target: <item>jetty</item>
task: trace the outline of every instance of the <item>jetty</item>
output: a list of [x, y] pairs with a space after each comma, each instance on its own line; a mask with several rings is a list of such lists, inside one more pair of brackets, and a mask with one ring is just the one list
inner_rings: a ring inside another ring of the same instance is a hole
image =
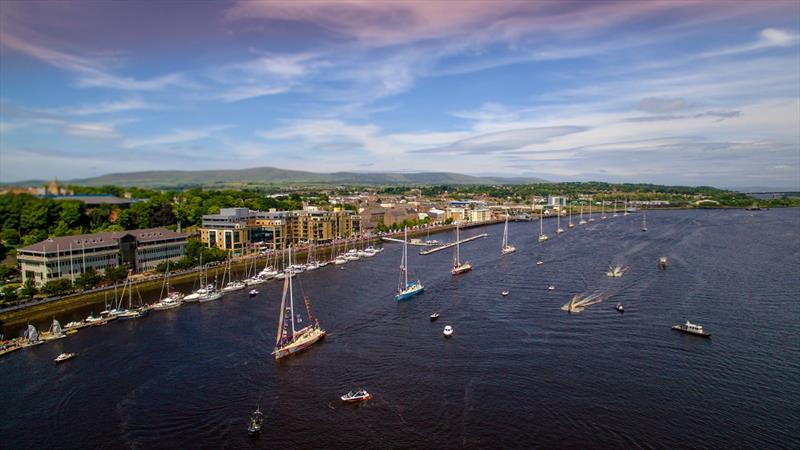
[[[417, 239], [412, 239], [408, 241], [408, 245], [430, 247], [434, 246], [442, 244], [437, 242], [432, 242], [424, 241]], [[380, 239], [387, 242], [403, 243], [404, 241], [402, 239], [398, 239], [384, 236]]]
[[450, 243], [445, 244], [437, 247], [426, 250], [423, 250], [418, 253], [421, 255], [426, 255], [450, 248], [458, 244], [461, 244], [478, 239], [488, 237], [488, 233], [484, 233], [474, 236]]

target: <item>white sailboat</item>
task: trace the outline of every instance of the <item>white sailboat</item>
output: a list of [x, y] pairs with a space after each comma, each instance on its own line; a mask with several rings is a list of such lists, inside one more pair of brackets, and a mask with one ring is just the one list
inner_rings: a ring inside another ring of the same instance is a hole
[[646, 220], [646, 210], [642, 209], [643, 214], [642, 219], [642, 224], [641, 231], [644, 232], [648, 231]]
[[[309, 299], [305, 296], [304, 300], [310, 325], [298, 330], [296, 328], [296, 323], [299, 319], [294, 315], [292, 276], [285, 276], [281, 304], [281, 310], [279, 320], [275, 346], [272, 354], [276, 360], [293, 354], [308, 348], [325, 336], [326, 332], [321, 328], [318, 320], [314, 318], [311, 312]], [[289, 249], [289, 259], [291, 262], [291, 246]], [[288, 295], [288, 305], [287, 302], [287, 293]]]
[[568, 218], [569, 216], [568, 223], [568, 228], [574, 228], [575, 225], [574, 224], [572, 221], [571, 216], [571, 208], [568, 208]]
[[589, 218], [588, 221], [593, 223], [594, 219], [592, 215], [592, 207], [593, 199], [590, 199], [589, 204], [589, 211], [588, 216]]
[[607, 218], [606, 214], [605, 213], [604, 208], [605, 200], [601, 201], [601, 220], [606, 220]]
[[585, 219], [584, 221], [583, 210], [583, 204], [580, 209], [580, 217], [579, 224], [585, 224], [587, 223]]
[[613, 204], [613, 212], [612, 217], [618, 217], [617, 208], [617, 206], [618, 202], [615, 197]]
[[560, 222], [561, 210], [559, 210], [557, 214], [557, 228], [556, 233], [559, 234], [563, 233], [565, 230], [561, 227]]
[[628, 203], [627, 196], [624, 202], [624, 211], [623, 216], [627, 216], [629, 215], [628, 208]]
[[516, 252], [516, 248], [508, 243], [508, 212], [506, 212], [506, 216], [505, 221], [503, 239], [501, 249], [501, 255], [504, 255]]
[[538, 238], [538, 242], [543, 242], [547, 240], [548, 236], [544, 234], [543, 229], [543, 219], [544, 207], [542, 207], [540, 214], [540, 233]]
[[453, 267], [450, 273], [455, 276], [465, 272], [470, 271], [472, 267], [469, 261], [461, 263], [460, 258], [460, 243], [459, 224], [457, 221], [456, 234], [456, 242], [454, 258], [453, 263]]

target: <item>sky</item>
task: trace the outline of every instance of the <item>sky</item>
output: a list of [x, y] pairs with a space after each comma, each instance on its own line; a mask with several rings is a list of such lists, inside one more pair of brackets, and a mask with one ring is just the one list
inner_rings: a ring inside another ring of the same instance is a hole
[[447, 171], [479, 175], [535, 176], [554, 181], [644, 182], [728, 187], [753, 186], [800, 189], [800, 1], [577, 1], [269, 1], [1, 1], [0, 6], [0, 180], [73, 179], [120, 172], [175, 169], [233, 169], [266, 166], [320, 172], [343, 171], [378, 172]]

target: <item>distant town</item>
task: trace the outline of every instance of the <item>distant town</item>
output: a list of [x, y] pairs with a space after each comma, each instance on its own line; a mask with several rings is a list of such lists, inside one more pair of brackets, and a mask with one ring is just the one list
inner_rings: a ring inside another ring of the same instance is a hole
[[44, 186], [3, 188], [0, 194], [2, 253], [0, 304], [11, 304], [28, 299], [58, 295], [120, 281], [130, 276], [166, 271], [168, 262], [174, 270], [270, 250], [327, 245], [345, 239], [374, 236], [391, 231], [435, 225], [492, 223], [508, 217], [512, 220], [530, 220], [588, 210], [605, 211], [676, 208], [759, 208], [799, 206], [800, 198], [789, 194], [762, 198], [709, 187], [689, 187], [636, 184], [580, 183], [546, 183], [517, 185], [336, 186], [289, 186], [215, 190], [198, 188], [168, 190], [64, 185], [55, 180]]

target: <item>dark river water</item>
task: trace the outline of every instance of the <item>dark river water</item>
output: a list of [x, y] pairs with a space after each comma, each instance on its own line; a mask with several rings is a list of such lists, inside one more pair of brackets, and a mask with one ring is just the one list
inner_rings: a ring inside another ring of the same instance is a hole
[[[649, 232], [640, 232], [640, 215], [598, 220], [555, 237], [555, 220], [544, 223], [551, 240], [537, 244], [539, 223], [510, 223], [510, 239], [519, 252], [500, 257], [501, 225], [463, 230], [462, 238], [485, 232], [490, 236], [462, 246], [462, 256], [472, 261], [475, 269], [454, 279], [450, 274], [451, 250], [419, 257], [417, 247], [410, 247], [411, 274], [422, 279], [426, 292], [410, 301], [397, 304], [393, 298], [401, 252], [400, 244], [385, 244], [386, 251], [376, 257], [301, 275], [297, 291], [307, 294], [328, 336], [309, 350], [277, 364], [270, 355], [275, 339], [281, 287], [276, 281], [258, 287], [262, 294], [251, 299], [244, 290], [207, 304], [191, 304], [142, 319], [82, 330], [74, 336], [0, 358], [0, 449], [98, 448], [345, 448], [779, 448], [800, 446], [800, 209], [761, 211], [669, 211], [648, 213]], [[605, 301], [570, 315], [559, 309], [576, 293], [601, 292]], [[264, 431], [258, 440], [246, 435], [246, 418], [258, 403], [265, 414]], [[713, 337], [706, 340], [672, 331], [670, 326], [688, 320], [704, 325]], [[369, 389], [375, 399], [360, 405], [343, 405], [338, 396], [360, 386]], [[613, 279], [604, 274], [610, 263], [631, 266], [625, 277]], [[64, 351], [79, 353], [77, 358], [56, 367], [52, 358]], [[658, 256], [669, 257], [668, 271], [657, 270]], [[456, 329], [451, 340], [441, 336], [445, 324]], [[432, 324], [427, 316], [438, 309], [442, 317]], [[625, 304], [624, 316], [614, 310], [617, 301]], [[435, 236], [450, 241], [454, 232]]]

